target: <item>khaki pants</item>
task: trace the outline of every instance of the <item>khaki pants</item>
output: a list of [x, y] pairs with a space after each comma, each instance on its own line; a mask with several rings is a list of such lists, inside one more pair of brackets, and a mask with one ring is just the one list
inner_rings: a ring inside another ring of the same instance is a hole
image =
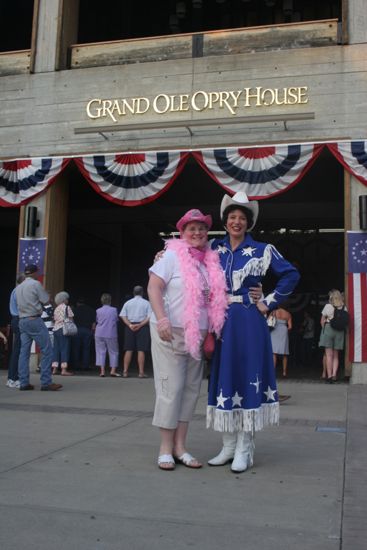
[[193, 358], [185, 350], [183, 329], [177, 328], [172, 329], [174, 339], [171, 343], [160, 340], [155, 323], [151, 323], [152, 353], [154, 375], [156, 395], [156, 400], [153, 421], [154, 426], [169, 429], [176, 429], [178, 422], [189, 422], [193, 415], [199, 395], [203, 374], [203, 362]]

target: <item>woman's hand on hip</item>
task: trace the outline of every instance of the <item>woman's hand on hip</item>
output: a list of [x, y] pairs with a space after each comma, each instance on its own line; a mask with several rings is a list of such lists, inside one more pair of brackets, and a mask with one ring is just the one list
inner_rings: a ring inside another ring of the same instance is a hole
[[257, 307], [260, 312], [264, 315], [269, 311], [269, 309], [265, 303], [261, 301], [258, 301], [256, 304]]
[[259, 302], [259, 301], [262, 297], [263, 293], [262, 292], [262, 286], [260, 282], [258, 285], [259, 286], [251, 287], [250, 286], [248, 294], [249, 296], [255, 304]]

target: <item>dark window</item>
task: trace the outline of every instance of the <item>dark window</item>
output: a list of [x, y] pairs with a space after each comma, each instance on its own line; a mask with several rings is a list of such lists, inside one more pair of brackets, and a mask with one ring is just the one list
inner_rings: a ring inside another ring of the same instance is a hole
[[17, 0], [7, 1], [3, 0], [0, 4], [0, 20], [2, 24], [2, 31], [0, 35], [0, 52], [31, 49], [32, 20], [33, 18], [33, 8], [34, 4], [33, 0]]
[[94, 42], [148, 37], [173, 34], [267, 25], [335, 18], [341, 19], [341, 0], [180, 0], [157, 0], [148, 4], [142, 0], [106, 0], [102, 2], [95, 0], [80, 0], [79, 30], [78, 43]]

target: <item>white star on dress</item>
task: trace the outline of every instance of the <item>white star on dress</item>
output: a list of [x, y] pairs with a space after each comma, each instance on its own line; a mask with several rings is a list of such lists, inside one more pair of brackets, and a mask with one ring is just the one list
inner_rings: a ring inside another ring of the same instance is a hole
[[275, 298], [275, 292], [273, 292], [266, 297], [264, 301], [266, 302], [267, 306], [268, 306], [273, 302], [275, 302], [276, 304], [277, 300]]
[[258, 376], [257, 374], [256, 382], [250, 382], [250, 385], [254, 385], [256, 389], [256, 394], [259, 393], [259, 387], [261, 383], [259, 379], [258, 380]]
[[277, 393], [277, 390], [272, 390], [269, 385], [267, 391], [262, 392], [267, 396], [267, 401], [271, 400], [274, 401], [275, 401], [274, 394]]
[[220, 244], [217, 248], [218, 253], [223, 254], [227, 253], [227, 248], [225, 246], [221, 245]]
[[248, 256], [252, 257], [253, 252], [257, 251], [256, 250], [256, 248], [253, 248], [250, 246], [247, 247], [242, 249], [242, 256]]
[[232, 403], [233, 407], [236, 406], [242, 407], [241, 406], [241, 402], [243, 399], [244, 398], [240, 396], [237, 391], [236, 391], [235, 395], [232, 398]]
[[224, 408], [224, 405], [225, 401], [229, 399], [228, 397], [224, 397], [221, 388], [221, 391], [218, 397], [217, 398], [217, 407], [221, 407]]

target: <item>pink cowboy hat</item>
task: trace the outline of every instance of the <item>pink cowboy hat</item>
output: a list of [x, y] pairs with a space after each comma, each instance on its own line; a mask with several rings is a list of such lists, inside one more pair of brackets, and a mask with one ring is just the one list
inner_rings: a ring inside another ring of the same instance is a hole
[[193, 222], [199, 222], [203, 223], [210, 229], [212, 225], [212, 219], [211, 215], [204, 215], [200, 210], [196, 209], [191, 209], [178, 220], [176, 227], [181, 233], [184, 229], [187, 224]]

